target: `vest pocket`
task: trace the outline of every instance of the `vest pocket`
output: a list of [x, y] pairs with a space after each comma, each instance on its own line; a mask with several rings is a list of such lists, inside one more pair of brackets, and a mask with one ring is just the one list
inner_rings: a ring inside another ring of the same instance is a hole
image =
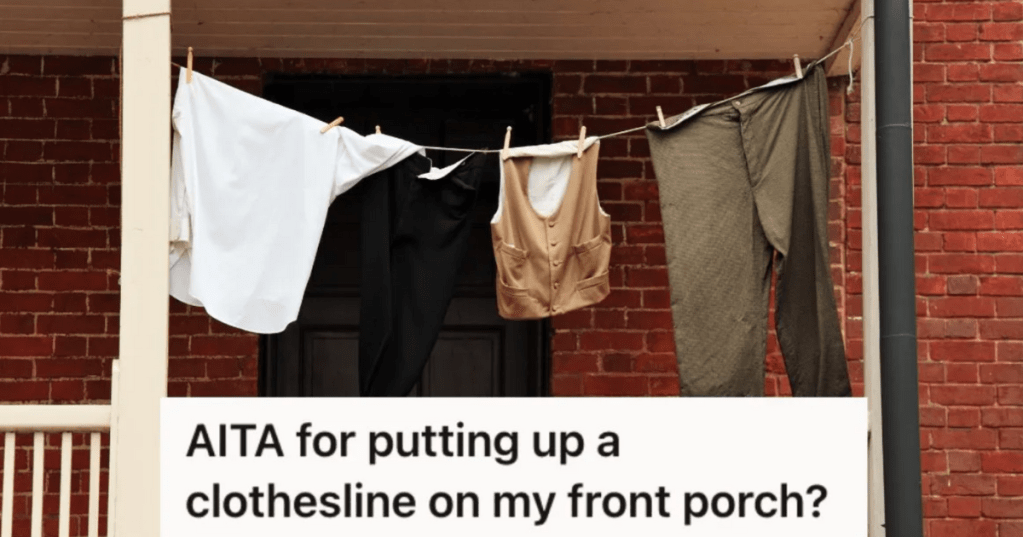
[[576, 286], [576, 293], [578, 297], [584, 305], [590, 305], [598, 303], [604, 300], [610, 294], [609, 277], [609, 273], [606, 271], [596, 276], [579, 281]]
[[583, 242], [573, 247], [577, 261], [579, 284], [577, 288], [581, 289], [583, 282], [608, 273], [611, 249], [611, 239], [609, 234], [602, 234]]
[[528, 286], [526, 282], [526, 265], [527, 255], [525, 251], [502, 241], [497, 241], [496, 245], [499, 280], [500, 287], [510, 294], [513, 289], [517, 294], [525, 295]]

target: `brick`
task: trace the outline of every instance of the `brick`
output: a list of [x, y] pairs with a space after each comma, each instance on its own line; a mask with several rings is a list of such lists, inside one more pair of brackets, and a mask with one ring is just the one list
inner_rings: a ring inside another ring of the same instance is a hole
[[722, 74], [720, 75], [701, 75], [683, 76], [683, 91], [689, 94], [705, 94], [724, 95], [737, 93], [741, 92], [747, 88], [746, 78], [740, 75], [728, 74]]
[[953, 102], [957, 103], [972, 102], [989, 102], [991, 99], [991, 90], [990, 86], [981, 84], [938, 84], [935, 83], [926, 85], [926, 100], [929, 102]]
[[95, 142], [91, 141], [85, 142], [65, 141], [47, 143], [44, 149], [44, 158], [48, 160], [67, 161], [108, 161], [112, 160], [111, 145], [107, 142]]
[[988, 20], [991, 16], [991, 6], [987, 4], [952, 3], [954, 4], [934, 4], [926, 6], [926, 15], [920, 19], [934, 22], [941, 21], [969, 21]]
[[65, 291], [74, 291], [107, 290], [107, 274], [103, 272], [38, 272], [38, 284], [40, 290]]
[[1016, 23], [1009, 23], [993, 22], [980, 25], [980, 30], [979, 37], [981, 41], [1016, 41], [1023, 40], [1023, 26]]
[[[972, 121], [976, 121], [979, 115], [979, 108], [975, 105], [949, 105], [947, 108], [947, 116], [948, 121], [958, 121], [963, 122]], [[936, 107], [940, 109], [941, 105], [927, 105], [932, 107]], [[920, 121], [915, 113], [914, 115], [914, 121]], [[923, 106], [918, 106], [917, 109], [924, 108]], [[935, 121], [940, 121], [940, 117]]]
[[255, 379], [218, 379], [218, 380], [206, 382], [193, 382], [190, 387], [192, 397], [250, 397], [256, 395], [257, 389]]
[[1023, 518], [1023, 500], [1017, 499], [985, 498], [982, 505], [982, 514], [987, 517], [994, 518]]
[[[1013, 123], [1023, 121], [1023, 105], [1005, 104], [993, 104], [981, 106], [979, 110], [980, 120], [984, 122], [996, 123], [1001, 122], [1008, 122]], [[961, 140], [967, 142], [983, 140], [972, 139], [970, 140]], [[930, 128], [935, 128], [935, 125]]]
[[928, 220], [930, 229], [935, 230], [989, 230], [994, 228], [994, 212], [987, 210], [949, 210], [947, 211], [934, 211], [930, 213]]
[[1023, 383], [1023, 364], [1017, 364], [1000, 363], [996, 364], [983, 364], [980, 368], [980, 379], [982, 383], [991, 384], [1004, 384]]
[[71, 75], [75, 76], [92, 75], [116, 75], [116, 64], [114, 59], [108, 57], [54, 56], [45, 56], [43, 63], [42, 73], [48, 75]]
[[649, 394], [648, 377], [640, 375], [584, 375], [583, 380], [583, 395], [616, 396], [640, 396]]
[[647, 92], [647, 81], [646, 77], [638, 76], [619, 76], [597, 75], [587, 75], [583, 85], [583, 91], [590, 94], [609, 93], [630, 93], [643, 94]]
[[[968, 142], [981, 143], [991, 141], [991, 126], [983, 124], [963, 124], [959, 125], [928, 125], [926, 131], [928, 143], [941, 143]], [[1012, 106], [1010, 105], [997, 105], [1000, 106]], [[981, 112], [986, 108], [985, 106]]]
[[551, 388], [551, 394], [554, 396], [581, 396], [583, 392], [582, 378], [581, 375], [556, 375], [552, 377]]
[[987, 61], [991, 59], [991, 46], [986, 44], [978, 44], [959, 43], [955, 44], [929, 44], [924, 46], [924, 53], [927, 62], [955, 62], [978, 61]]
[[982, 163], [1001, 164], [1016, 164], [1023, 163], [1023, 148], [1014, 145], [997, 145], [981, 146], [981, 151], [980, 158]]
[[0, 335], [0, 355], [7, 357], [32, 356], [49, 356], [53, 348], [53, 338], [42, 336], [8, 336]]
[[948, 504], [948, 516], [956, 518], [979, 518], [981, 514], [981, 499], [974, 497], [961, 497], [955, 496], [947, 498]]
[[1007, 427], [1023, 427], [1023, 409], [1017, 408], [985, 408], [981, 410], [981, 424], [985, 427], [994, 427], [998, 428]]
[[985, 520], [927, 520], [929, 530], [927, 534], [930, 537], [996, 537], [996, 526], [993, 521]]
[[994, 430], [982, 429], [961, 430], [953, 429], [939, 429], [932, 432], [932, 444], [935, 449], [995, 449], [997, 441], [997, 434]]
[[977, 276], [971, 275], [952, 275], [947, 278], [947, 292], [951, 295], [975, 295], [979, 287], [979, 280]]
[[[979, 426], [980, 420], [980, 410], [976, 408], [953, 407], [948, 409], [947, 427], [974, 427]], [[931, 403], [948, 404], [965, 404], [963, 403], [951, 403], [947, 402], [943, 403], [933, 397], [934, 388], [939, 387], [931, 387], [932, 394]]]
[[1019, 232], [982, 232], [977, 234], [977, 245], [978, 251], [985, 252], [996, 252], [1023, 251], [1023, 233]]
[[117, 109], [115, 101], [110, 99], [78, 99], [56, 98], [47, 98], [45, 104], [46, 116], [52, 118], [93, 119], [108, 119], [117, 117]]
[[980, 320], [980, 337], [986, 339], [1023, 339], [1023, 321], [994, 319]]
[[663, 268], [633, 268], [629, 267], [627, 274], [627, 287], [634, 288], [643, 288], [648, 287], [663, 288], [668, 287], [668, 279], [667, 270]]
[[979, 472], [981, 468], [981, 456], [979, 452], [961, 451], [949, 451], [948, 456], [949, 471], [953, 472], [968, 473]]
[[37, 322], [37, 329], [40, 334], [104, 334], [106, 321], [104, 317], [95, 315], [90, 316], [76, 315], [39, 315]]
[[1023, 281], [1020, 277], [1001, 276], [997, 277], [981, 278], [980, 291], [980, 295], [999, 296], [1023, 296]]
[[931, 254], [928, 259], [928, 266], [931, 272], [939, 274], [953, 274], [970, 273], [979, 274], [990, 273], [994, 271], [995, 264], [993, 256], [957, 254]]
[[0, 380], [0, 400], [12, 402], [40, 402], [49, 400], [49, 383], [42, 381], [30, 381], [20, 380], [14, 381]]
[[995, 304], [993, 299], [984, 297], [949, 297], [947, 298], [940, 298], [930, 299], [928, 305], [928, 315], [935, 317], [993, 317], [995, 313]]
[[946, 40], [950, 42], [975, 41], [977, 40], [978, 32], [977, 24], [946, 24], [945, 27]]
[[[943, 405], [964, 405], [969, 406], [990, 405], [995, 403], [997, 398], [995, 388], [988, 386], [930, 386], [931, 402]], [[950, 422], [949, 426], [972, 426], [979, 423], [979, 414], [974, 423], [956, 425]]]
[[90, 376], [100, 376], [104, 373], [103, 361], [95, 358], [65, 358], [49, 357], [36, 360], [37, 377], [49, 379], [56, 378], [71, 378], [78, 379]]
[[948, 495], [971, 496], [988, 496], [992, 495], [996, 492], [997, 480], [992, 476], [978, 475], [951, 474], [946, 477], [937, 479], [932, 482], [931, 491], [933, 494]]
[[1001, 429], [999, 432], [998, 447], [1001, 449], [1023, 449], [1023, 429]]
[[641, 350], [644, 346], [644, 334], [638, 333], [615, 331], [592, 331], [579, 333], [579, 345], [581, 350]]
[[992, 19], [996, 21], [1014, 21], [1023, 20], [1023, 5], [1016, 2], [1004, 2], [992, 5]]

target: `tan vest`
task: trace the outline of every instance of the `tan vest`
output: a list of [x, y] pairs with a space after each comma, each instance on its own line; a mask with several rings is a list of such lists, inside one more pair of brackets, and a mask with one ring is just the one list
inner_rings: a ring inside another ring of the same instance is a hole
[[[499, 314], [505, 319], [536, 319], [564, 313], [597, 303], [607, 297], [610, 292], [608, 274], [611, 249], [610, 217], [600, 209], [596, 187], [596, 173], [600, 142], [593, 142], [584, 152], [581, 159], [574, 154], [543, 159], [546, 173], [560, 165], [561, 178], [570, 166], [567, 187], [559, 204], [555, 201], [549, 216], [541, 216], [530, 202], [529, 191], [530, 171], [537, 157], [526, 156], [502, 158], [503, 190], [499, 211], [491, 225], [497, 270], [497, 299]], [[549, 186], [556, 178], [539, 176], [535, 181], [542, 187]]]

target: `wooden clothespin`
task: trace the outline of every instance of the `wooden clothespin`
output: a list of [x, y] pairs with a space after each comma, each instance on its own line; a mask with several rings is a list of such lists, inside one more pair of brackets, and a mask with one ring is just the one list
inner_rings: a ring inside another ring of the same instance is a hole
[[186, 76], [186, 82], [190, 84], [192, 80], [193, 66], [193, 48], [188, 46], [187, 55], [187, 61], [186, 65], [187, 69]]
[[502, 152], [502, 157], [506, 157], [508, 153], [510, 146], [512, 128], [510, 125], [507, 129]]
[[344, 121], [344, 117], [339, 117], [322, 128], [321, 129], [321, 134], [325, 133], [331, 129], [339, 125]]
[[376, 134], [382, 134], [381, 129], [379, 125], [376, 125], [376, 126], [375, 130]]
[[793, 56], [795, 69], [796, 74], [797, 78], [802, 78], [803, 76], [801, 64], [798, 54]]
[[582, 158], [583, 154], [586, 131], [586, 126], [581, 127], [578, 145], [578, 158]]
[[660, 106], [656, 106], [656, 109], [659, 120], [660, 127], [663, 128], [661, 129], [666, 128], [666, 124], [662, 109]]

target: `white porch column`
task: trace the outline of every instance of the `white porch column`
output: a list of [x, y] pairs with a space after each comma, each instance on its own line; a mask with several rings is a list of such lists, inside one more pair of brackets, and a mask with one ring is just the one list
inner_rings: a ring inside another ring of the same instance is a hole
[[868, 527], [868, 537], [885, 537], [884, 523], [885, 517], [884, 496], [880, 359], [880, 325], [877, 209], [876, 129], [873, 0], [866, 0], [861, 3], [861, 150], [862, 244], [863, 310], [862, 314], [863, 328], [865, 396], [868, 400], [869, 426]]
[[168, 329], [168, 268], [171, 71], [170, 60], [170, 0], [123, 0], [122, 119], [122, 190], [119, 385], [117, 420], [116, 470], [111, 488], [116, 507], [111, 534], [120, 537], [159, 536], [159, 459], [160, 401], [167, 391]]

